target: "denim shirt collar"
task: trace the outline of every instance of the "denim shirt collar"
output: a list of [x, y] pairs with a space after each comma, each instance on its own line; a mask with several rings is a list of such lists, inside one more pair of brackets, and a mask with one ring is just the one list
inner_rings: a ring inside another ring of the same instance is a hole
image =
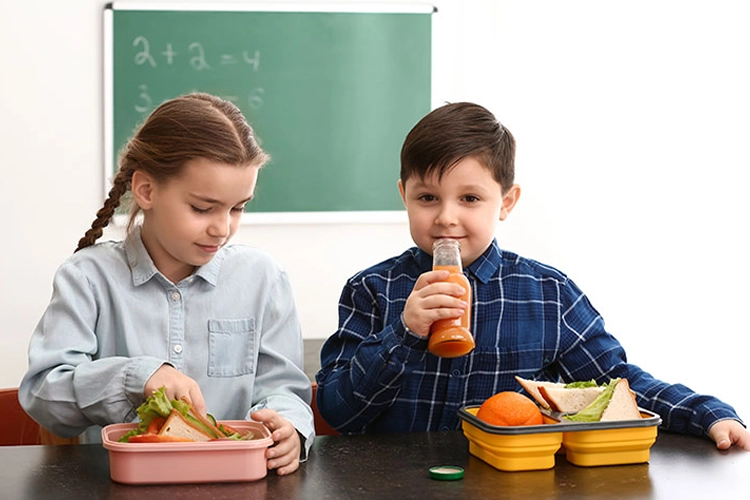
[[[155, 276], [159, 276], [160, 280], [170, 283], [168, 279], [158, 270], [143, 243], [141, 235], [141, 228], [139, 225], [128, 235], [125, 244], [125, 250], [127, 258], [131, 271], [134, 286], [139, 286], [147, 282]], [[189, 279], [195, 276], [201, 278], [212, 286], [216, 286], [224, 255], [223, 248], [206, 264], [197, 268], [191, 276], [185, 279]]]

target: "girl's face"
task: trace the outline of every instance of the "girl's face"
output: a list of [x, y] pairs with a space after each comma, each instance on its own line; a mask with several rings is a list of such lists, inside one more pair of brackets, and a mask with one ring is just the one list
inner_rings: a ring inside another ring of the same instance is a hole
[[196, 268], [209, 262], [222, 246], [227, 244], [238, 228], [245, 205], [253, 196], [259, 169], [254, 166], [236, 166], [203, 159], [194, 159], [187, 163], [180, 176], [161, 184], [155, 182], [147, 175], [139, 171], [133, 175], [133, 195], [144, 214], [142, 237], [145, 246], [159, 271], [175, 284], [191, 274]]
[[436, 173], [423, 180], [416, 177], [408, 178], [405, 184], [399, 181], [399, 189], [407, 211], [412, 239], [420, 249], [431, 254], [434, 241], [440, 238], [452, 238], [460, 241], [463, 267], [467, 267], [477, 259], [488, 247], [494, 237], [497, 221], [505, 219], [515, 204], [520, 193], [520, 188], [514, 184], [504, 196], [501, 185], [493, 178], [491, 171], [472, 156], [462, 160], [444, 174], [440, 182]]

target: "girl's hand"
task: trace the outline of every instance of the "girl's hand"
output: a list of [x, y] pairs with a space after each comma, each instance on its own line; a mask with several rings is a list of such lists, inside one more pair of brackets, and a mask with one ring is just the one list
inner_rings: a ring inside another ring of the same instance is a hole
[[407, 328], [417, 335], [424, 337], [429, 336], [430, 326], [436, 321], [442, 319], [456, 318], [461, 316], [469, 305], [459, 298], [466, 292], [460, 285], [445, 281], [451, 273], [447, 271], [440, 271], [429, 271], [421, 275], [416, 282], [413, 290], [407, 299], [403, 313], [403, 320]]
[[717, 449], [725, 450], [735, 445], [745, 450], [750, 451], [750, 432], [741, 424], [735, 420], [722, 420], [712, 425], [709, 429], [709, 435], [716, 443]]
[[268, 470], [276, 469], [278, 475], [284, 475], [289, 474], [295, 471], [299, 468], [299, 460], [301, 448], [301, 443], [300, 438], [295, 427], [275, 411], [269, 408], [265, 408], [251, 414], [252, 419], [262, 423], [271, 431], [273, 440], [275, 444], [268, 448], [266, 452], [267, 466]]
[[161, 387], [165, 387], [165, 395], [170, 399], [174, 399], [178, 400], [184, 397], [190, 402], [195, 411], [205, 416], [207, 411], [204, 399], [199, 386], [193, 379], [182, 373], [170, 365], [164, 363], [146, 382], [144, 391], [146, 398], [150, 396]]

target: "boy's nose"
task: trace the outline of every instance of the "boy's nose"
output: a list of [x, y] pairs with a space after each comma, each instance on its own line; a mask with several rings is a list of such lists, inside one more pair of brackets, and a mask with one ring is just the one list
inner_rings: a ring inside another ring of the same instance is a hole
[[456, 225], [457, 223], [456, 211], [454, 207], [450, 205], [442, 205], [437, 215], [435, 222], [436, 225], [447, 226]]

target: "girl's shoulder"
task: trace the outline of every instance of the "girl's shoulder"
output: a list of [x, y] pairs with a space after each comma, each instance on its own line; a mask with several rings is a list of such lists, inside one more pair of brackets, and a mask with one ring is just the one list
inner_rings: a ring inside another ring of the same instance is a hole
[[72, 265], [80, 268], [99, 267], [105, 267], [120, 264], [127, 265], [127, 258], [124, 241], [103, 241], [82, 249], [74, 253], [63, 262], [63, 265]]
[[221, 252], [222, 267], [227, 266], [231, 269], [238, 269], [247, 268], [255, 271], [264, 270], [271, 272], [278, 273], [284, 272], [284, 268], [276, 258], [266, 251], [250, 245], [242, 243], [231, 243], [223, 248]]

